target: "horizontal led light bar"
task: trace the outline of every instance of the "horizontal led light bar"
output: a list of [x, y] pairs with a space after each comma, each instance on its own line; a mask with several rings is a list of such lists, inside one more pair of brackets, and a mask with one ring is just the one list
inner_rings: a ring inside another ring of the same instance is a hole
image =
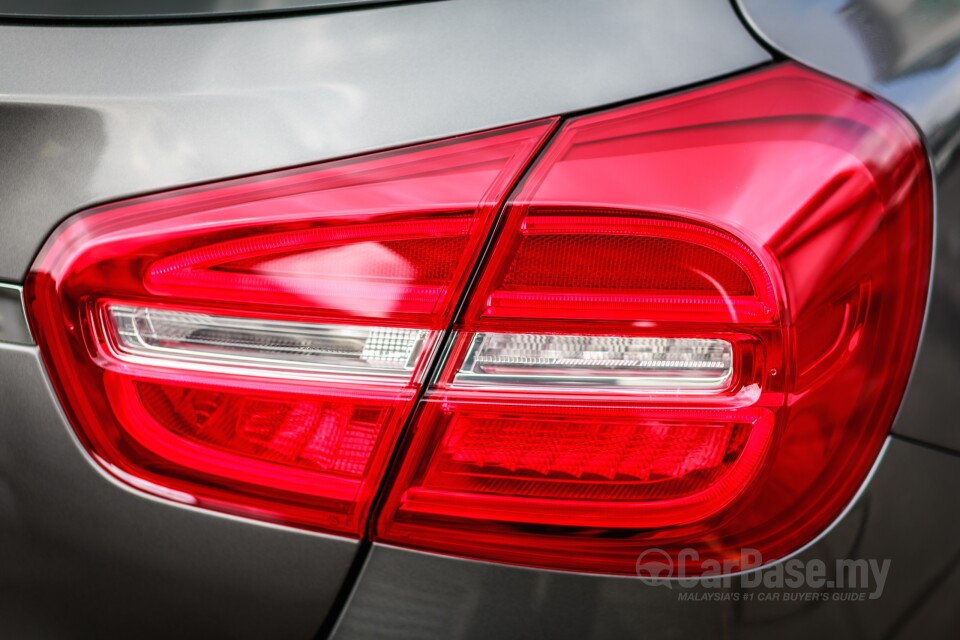
[[667, 392], [678, 390], [718, 390], [725, 386], [733, 370], [732, 344], [724, 340], [713, 339], [534, 334], [517, 333], [477, 333], [462, 365], [455, 378], [455, 384], [482, 386], [522, 385], [608, 387], [642, 388], [646, 391]]
[[417, 361], [428, 332], [414, 329], [319, 324], [244, 318], [109, 304], [104, 307], [105, 323], [116, 357], [124, 361], [194, 369], [229, 368], [247, 375], [268, 374], [281, 370], [321, 374], [352, 374], [408, 378]]

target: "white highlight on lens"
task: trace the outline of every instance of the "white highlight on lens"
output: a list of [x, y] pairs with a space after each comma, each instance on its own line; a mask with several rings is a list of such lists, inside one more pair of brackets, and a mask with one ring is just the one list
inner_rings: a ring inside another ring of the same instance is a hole
[[718, 339], [499, 333], [479, 333], [474, 335], [470, 349], [454, 381], [454, 385], [495, 387], [521, 385], [529, 387], [583, 387], [595, 391], [606, 387], [612, 390], [631, 390], [639, 388], [648, 393], [670, 393], [680, 391], [716, 391], [725, 388], [733, 371], [733, 349], [730, 342]]
[[336, 325], [266, 320], [108, 304], [104, 308], [104, 324], [112, 338], [113, 356], [122, 361], [201, 370], [225, 370], [231, 373], [280, 377], [279, 371], [326, 377], [340, 374], [408, 378], [418, 359], [428, 332], [414, 329]]

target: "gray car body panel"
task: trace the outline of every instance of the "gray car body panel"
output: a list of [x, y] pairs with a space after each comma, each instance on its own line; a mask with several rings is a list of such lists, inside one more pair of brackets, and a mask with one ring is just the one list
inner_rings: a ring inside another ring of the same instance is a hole
[[[475, 2], [454, 0], [262, 21], [111, 28], [0, 26], [0, 190], [0, 280], [19, 283], [47, 234], [69, 213], [96, 203], [165, 188], [337, 157], [639, 98], [740, 70], [770, 60], [728, 4], [718, 0], [575, 2]], [[372, 544], [354, 585], [347, 582], [358, 543], [209, 513], [147, 497], [112, 480], [83, 452], [57, 404], [33, 346], [0, 345], [0, 637], [108, 636], [306, 637], [317, 628], [340, 596], [348, 595], [334, 635], [341, 638], [400, 637], [416, 638], [700, 636], [773, 637], [956, 637], [960, 627], [955, 595], [960, 587], [960, 518], [948, 497], [960, 490], [960, 456], [894, 437], [866, 488], [842, 519], [799, 557], [891, 559], [891, 574], [882, 599], [860, 603], [745, 603], [678, 600], [677, 591], [620, 578], [535, 570], [460, 559]], [[960, 164], [955, 153], [960, 105], [957, 10], [939, 16], [936, 33], [908, 25], [912, 16], [881, 11], [882, 2], [744, 2], [746, 21], [771, 48], [887, 97], [917, 121], [935, 161], [938, 210], [937, 253], [929, 313], [913, 380], [893, 430], [904, 437], [958, 449], [956, 380], [960, 379], [960, 294]]]
[[168, 503], [131, 490], [112, 480], [86, 456], [60, 411], [35, 347], [4, 346], [0, 354], [0, 638], [56, 637], [209, 637], [254, 638], [310, 637], [336, 594], [354, 557], [358, 542], [243, 521]]
[[770, 60], [766, 52], [748, 35], [725, 0], [609, 0], [601, 2], [510, 0], [453, 0], [258, 21], [131, 27], [66, 27], [0, 26], [0, 179], [4, 232], [0, 237], [0, 281], [20, 282], [49, 231], [69, 213], [99, 202], [175, 186], [306, 163], [495, 127], [662, 92]]
[[[0, 282], [20, 284], [46, 237], [71, 213], [95, 204], [157, 190], [340, 157], [590, 108], [667, 91], [765, 63], [771, 59], [740, 24], [731, 6], [722, 0], [610, 0], [606, 2], [487, 0], [396, 5], [266, 20], [153, 26], [0, 26]], [[34, 347], [11, 344], [29, 338], [7, 332], [0, 356], [0, 637], [302, 637], [311, 635], [329, 614], [357, 556], [358, 542], [209, 513], [149, 497], [111, 479], [83, 451], [59, 407]], [[458, 570], [476, 565], [452, 560]]]
[[[339, 639], [379, 637], [438, 638], [530, 637], [535, 638], [716, 637], [763, 638], [857, 637], [868, 638], [956, 638], [960, 632], [956, 595], [960, 589], [960, 518], [953, 498], [960, 484], [960, 424], [960, 398], [956, 386], [960, 376], [960, 168], [960, 6], [954, 3], [823, 0], [740, 0], [740, 8], [749, 28], [773, 50], [885, 97], [913, 118], [924, 138], [935, 170], [937, 231], [928, 315], [912, 378], [885, 454], [857, 500], [826, 534], [795, 557], [801, 560], [821, 559], [832, 566], [837, 559], [890, 559], [890, 575], [881, 598], [858, 603], [829, 600], [844, 590], [826, 591], [827, 601], [759, 602], [760, 588], [740, 589], [736, 583], [727, 593], [753, 592], [754, 601], [680, 601], [677, 589], [647, 585], [635, 579], [552, 572], [476, 562], [374, 544], [334, 635]], [[714, 598], [721, 590], [696, 586], [691, 591]], [[895, 336], [891, 336], [891, 348], [899, 348]], [[786, 559], [767, 569], [783, 568]]]
[[[468, 640], [488, 638], [575, 638], [589, 640], [632, 638], [698, 638], [795, 639], [826, 638], [955, 638], [960, 625], [955, 598], [960, 584], [960, 512], [944, 508], [944, 497], [960, 490], [960, 458], [894, 439], [861, 497], [829, 532], [795, 558], [806, 563], [818, 558], [832, 567], [836, 559], [890, 559], [889, 572], [880, 597], [856, 603], [830, 600], [831, 593], [844, 594], [844, 589], [798, 589], [794, 592], [827, 594], [827, 601], [764, 601], [760, 593], [783, 593], [784, 589], [744, 586], [735, 577], [728, 588], [712, 586], [651, 586], [635, 578], [595, 576], [475, 562], [374, 544], [351, 599], [333, 637], [339, 640], [385, 637], [414, 640]], [[747, 591], [754, 595], [750, 601], [734, 599]], [[932, 512], [936, 514], [936, 527], [930, 524]], [[682, 593], [699, 599], [680, 599]]]
[[960, 393], [956, 393], [960, 372], [960, 180], [960, 18], [960, 5], [955, 2], [934, 3], [915, 0], [905, 2], [809, 0], [739, 0], [746, 18], [761, 37], [788, 56], [883, 96], [911, 116], [924, 135], [937, 172], [937, 228], [933, 277], [926, 324], [909, 389], [893, 432], [960, 452]]

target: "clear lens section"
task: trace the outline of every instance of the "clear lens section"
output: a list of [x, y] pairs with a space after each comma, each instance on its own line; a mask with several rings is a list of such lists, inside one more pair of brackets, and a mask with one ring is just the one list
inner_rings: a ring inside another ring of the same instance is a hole
[[732, 372], [732, 344], [724, 340], [680, 338], [534, 334], [517, 333], [477, 333], [454, 384], [491, 386], [523, 385], [607, 387], [642, 388], [646, 391], [705, 390], [711, 391], [724, 388]]
[[316, 374], [362, 374], [408, 378], [423, 347], [427, 332], [413, 329], [333, 325], [263, 320], [116, 305], [106, 305], [106, 324], [113, 336], [114, 355], [122, 360], [206, 369], [228, 368], [255, 375], [266, 369], [268, 375], [277, 369]]

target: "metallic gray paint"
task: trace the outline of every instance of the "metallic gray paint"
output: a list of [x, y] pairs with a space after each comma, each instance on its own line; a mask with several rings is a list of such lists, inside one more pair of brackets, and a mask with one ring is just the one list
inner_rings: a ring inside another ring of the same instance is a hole
[[33, 344], [32, 337], [26, 320], [22, 297], [22, 290], [21, 286], [0, 283], [0, 343], [5, 342], [24, 345]]
[[[887, 638], [902, 637], [956, 638], [960, 630], [960, 613], [955, 604], [960, 586], [960, 516], [951, 497], [960, 489], [960, 456], [894, 438], [862, 495], [835, 527], [799, 556], [804, 559], [891, 558], [891, 575], [881, 599], [859, 603], [823, 602], [680, 602], [675, 590], [647, 586], [636, 580], [533, 570], [444, 557], [374, 544], [336, 631], [336, 638], [397, 637], [426, 638], [540, 637], [545, 638], [699, 637], [782, 638], [841, 637]], [[898, 433], [960, 450], [960, 395], [955, 387], [960, 376], [960, 171], [957, 149], [960, 132], [960, 8], [956, 2], [832, 0], [738, 0], [748, 21], [774, 49], [882, 95], [902, 108], [919, 124], [935, 162], [938, 215], [936, 257], [928, 319], [910, 388], [893, 430]]]
[[[881, 0], [780, 0], [738, 0], [750, 24], [769, 44], [799, 61], [873, 91], [891, 101], [912, 117], [924, 134], [936, 168], [937, 227], [934, 270], [926, 324], [910, 386], [893, 429], [896, 433], [960, 452], [960, 393], [956, 393], [960, 374], [960, 182], [960, 20], [960, 3], [911, 0], [892, 2]], [[891, 348], [896, 348], [895, 337], [891, 337]]]
[[0, 203], [4, 232], [0, 236], [0, 280], [20, 282], [47, 233], [69, 213], [99, 202], [180, 185], [311, 162], [579, 110], [675, 88], [770, 60], [768, 54], [748, 35], [725, 0], [611, 0], [584, 2], [573, 0], [456, 0], [258, 21], [130, 27], [68, 27], [0, 26], [0, 182]]
[[[80, 27], [0, 26], [0, 281], [21, 282], [44, 239], [68, 214], [94, 204], [150, 191], [323, 160], [588, 108], [673, 89], [766, 62], [771, 58], [746, 32], [724, 0], [607, 0], [600, 2], [513, 0], [455, 0], [267, 20], [155, 26]], [[0, 344], [0, 636], [307, 637], [319, 627], [345, 581], [358, 543], [198, 511], [144, 496], [111, 480], [86, 456], [59, 409], [34, 348]]]
[[[960, 584], [960, 513], [942, 497], [960, 491], [960, 458], [894, 439], [872, 480], [855, 505], [831, 531], [798, 557], [806, 561], [817, 557], [832, 564], [835, 559], [860, 558], [891, 559], [890, 572], [882, 598], [861, 602], [760, 602], [761, 587], [749, 589], [755, 594], [752, 602], [680, 601], [677, 594], [684, 590], [707, 596], [724, 591], [720, 589], [649, 586], [636, 579], [553, 572], [462, 560], [374, 544], [355, 591], [333, 636], [340, 640], [377, 637], [430, 639], [515, 638], [554, 638], [705, 637], [770, 638], [895, 637], [954, 638], [960, 629], [960, 615], [954, 603]], [[735, 579], [729, 593], [740, 591], [739, 580]]]
[[[135, 28], [0, 27], [0, 220], [0, 279], [20, 281], [46, 234], [68, 213], [97, 202], [178, 185], [309, 162], [596, 106], [674, 88], [769, 60], [722, 0], [561, 2], [453, 1], [267, 21]], [[268, 637], [309, 636], [328, 612], [358, 544], [192, 510], [143, 496], [108, 479], [81, 451], [49, 388], [34, 348], [0, 344], [0, 636], [129, 636]], [[960, 587], [960, 516], [947, 497], [960, 491], [960, 457], [894, 439], [872, 481], [847, 515], [802, 557], [892, 558], [892, 573], [883, 599], [861, 603], [752, 603], [678, 602], [676, 592], [631, 580], [507, 567], [374, 545], [337, 628], [337, 638], [402, 637], [416, 638], [700, 636], [775, 637], [957, 637], [960, 620], [954, 597]], [[936, 158], [940, 225], [930, 315], [913, 381], [895, 430], [958, 448], [960, 352], [960, 162], [956, 158], [960, 109], [959, 8], [916, 26], [921, 4], [907, 1], [905, 15], [878, 9], [888, 2], [742, 2], [749, 18], [776, 47], [809, 63], [870, 88], [903, 107], [920, 125]]]
[[86, 457], [59, 409], [42, 368], [36, 348], [0, 345], [0, 626], [0, 637], [204, 637], [256, 638], [311, 637], [344, 578], [357, 547], [357, 542], [245, 521], [173, 505], [146, 496], [113, 482]]

